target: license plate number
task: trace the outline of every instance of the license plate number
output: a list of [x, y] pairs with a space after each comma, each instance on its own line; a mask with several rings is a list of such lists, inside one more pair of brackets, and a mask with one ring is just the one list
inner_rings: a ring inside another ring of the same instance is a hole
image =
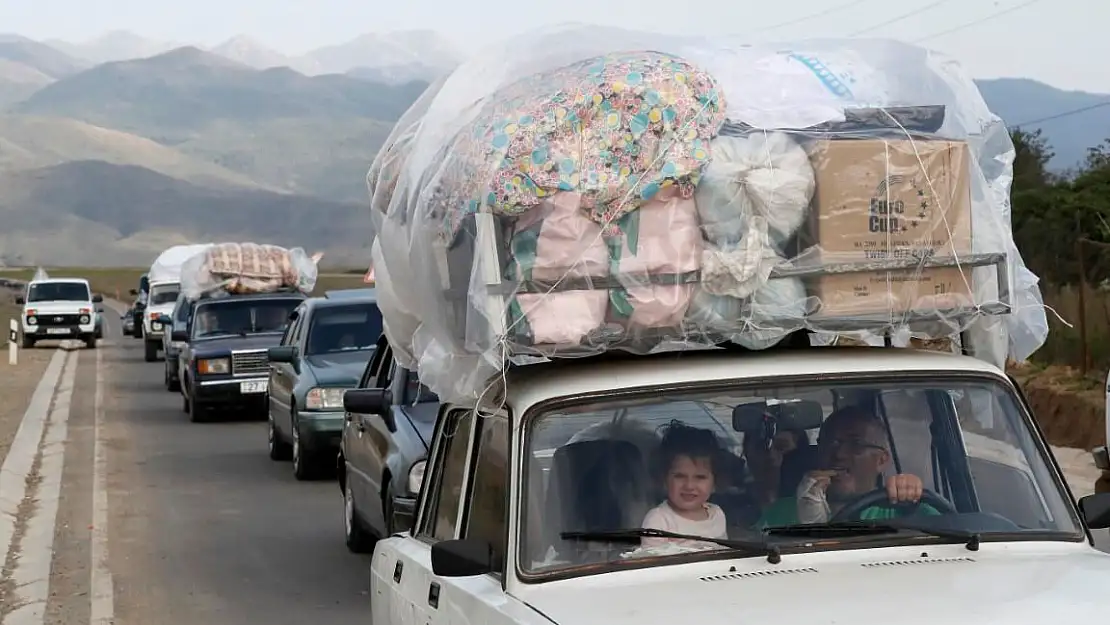
[[243, 394], [254, 394], [267, 392], [268, 388], [268, 381], [247, 381], [240, 384], [240, 392]]
[[45, 333], [52, 335], [67, 335], [71, 333], [68, 328], [47, 328]]

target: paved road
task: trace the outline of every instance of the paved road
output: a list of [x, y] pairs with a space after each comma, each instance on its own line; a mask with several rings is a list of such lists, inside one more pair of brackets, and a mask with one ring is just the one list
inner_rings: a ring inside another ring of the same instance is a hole
[[[2, 625], [73, 623], [192, 625], [196, 623], [294, 625], [323, 621], [336, 624], [369, 622], [368, 557], [349, 554], [343, 545], [340, 494], [334, 482], [300, 483], [294, 480], [288, 463], [273, 463], [266, 454], [264, 424], [261, 420], [193, 425], [182, 411], [180, 395], [164, 390], [161, 364], [144, 363], [140, 341], [120, 336], [118, 316], [109, 314], [105, 340], [100, 349], [59, 352], [66, 363], [53, 411], [57, 412], [68, 374], [72, 378], [70, 407], [61, 432], [50, 417], [45, 436], [67, 439], [57, 498], [56, 522], [23, 521], [15, 527], [22, 553], [14, 565], [11, 557], [4, 571], [16, 570], [17, 586], [43, 572], [50, 584], [27, 584], [0, 596]], [[42, 509], [51, 509], [47, 453], [36, 463]], [[101, 361], [101, 399], [97, 401], [97, 361]], [[35, 525], [56, 528], [52, 542]], [[102, 470], [96, 470], [97, 439], [101, 446]], [[36, 552], [49, 566], [35, 566]]]

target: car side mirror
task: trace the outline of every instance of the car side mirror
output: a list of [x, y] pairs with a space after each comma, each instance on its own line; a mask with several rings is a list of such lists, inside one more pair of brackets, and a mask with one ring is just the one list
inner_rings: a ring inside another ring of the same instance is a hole
[[102, 307], [96, 307], [96, 309], [95, 309], [97, 313], [103, 313], [105, 309], [101, 306]]
[[392, 410], [393, 400], [391, 390], [379, 388], [367, 388], [365, 389], [351, 389], [345, 392], [343, 401], [344, 405], [344, 410], [351, 413], [375, 415], [379, 416], [383, 419], [388, 430], [392, 433], [398, 431]]
[[463, 577], [481, 575], [494, 572], [494, 556], [492, 547], [487, 541], [471, 538], [438, 541], [432, 545], [430, 557], [433, 573], [438, 576], [445, 577]]
[[97, 293], [92, 295], [92, 302], [95, 303], [102, 303], [103, 301], [103, 297], [101, 294]]
[[175, 342], [188, 342], [188, 332], [184, 330], [172, 330], [171, 333], [171, 340]]
[[288, 363], [293, 364], [298, 358], [298, 350], [296, 346], [290, 345], [273, 347], [269, 348], [267, 352], [268, 360], [273, 363]]
[[138, 291], [135, 289], [133, 288], [129, 290], [129, 294], [133, 296], [137, 296], [138, 295]]
[[16, 296], [15, 301], [16, 304], [21, 305], [25, 304], [25, 298], [22, 296]]
[[1093, 530], [1110, 528], [1110, 493], [1097, 493], [1080, 498], [1078, 504], [1082, 515], [1088, 527]]

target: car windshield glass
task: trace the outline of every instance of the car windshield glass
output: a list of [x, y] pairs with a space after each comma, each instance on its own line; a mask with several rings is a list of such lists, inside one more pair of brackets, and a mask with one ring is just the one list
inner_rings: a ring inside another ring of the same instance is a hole
[[91, 300], [88, 286], [82, 282], [46, 282], [29, 285], [27, 300], [29, 302], [58, 301], [78, 301], [87, 302]]
[[175, 325], [181, 325], [186, 323], [188, 319], [189, 307], [188, 301], [184, 299], [180, 294], [175, 305], [174, 316], [174, 321]]
[[306, 355], [316, 355], [336, 352], [365, 350], [374, 348], [382, 332], [382, 317], [377, 305], [371, 302], [326, 306], [314, 311], [311, 317], [311, 323], [307, 339]]
[[[656, 390], [643, 396], [534, 411], [525, 416], [526, 503], [522, 508], [520, 563], [522, 570], [533, 574], [607, 562], [616, 565], [645, 556], [709, 557], [726, 544], [645, 536], [642, 528], [781, 548], [783, 554], [845, 543], [982, 540], [1018, 534], [1072, 540], [1082, 535], [1076, 519], [1011, 389], [998, 381], [964, 379], [920, 384], [902, 379], [869, 380], [867, 384], [829, 383], [787, 387], [771, 385], [663, 395]], [[890, 479], [908, 490], [903, 501], [892, 502], [885, 486]]]
[[284, 332], [290, 314], [303, 300], [290, 298], [242, 299], [228, 298], [224, 300], [205, 303], [199, 306], [195, 315], [192, 336], [198, 338], [211, 338], [221, 336]]
[[175, 303], [180, 292], [180, 285], [175, 283], [173, 284], [157, 284], [152, 287], [149, 297], [149, 305], [152, 306]]

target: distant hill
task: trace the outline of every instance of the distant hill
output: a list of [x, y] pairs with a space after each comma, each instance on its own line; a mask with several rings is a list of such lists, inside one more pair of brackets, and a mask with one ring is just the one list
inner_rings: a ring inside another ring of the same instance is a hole
[[273, 118], [368, 118], [393, 122], [425, 88], [424, 82], [395, 85], [374, 84], [341, 75], [305, 76], [285, 67], [259, 71], [190, 46], [145, 59], [107, 63], [54, 82], [11, 109], [16, 113], [69, 117], [134, 133], [170, 143], [186, 139], [216, 120], [251, 122]]
[[[1049, 164], [1052, 169], [1061, 170], [1075, 166], [1084, 160], [1087, 149], [1110, 137], [1110, 95], [1058, 89], [1034, 80], [1006, 78], [976, 81], [989, 108], [1011, 126], [1033, 122], [1024, 127], [1029, 130], [1042, 129], [1056, 155]], [[1077, 112], [1082, 109], [1096, 105], [1098, 108]]]
[[[311, 249], [326, 249], [332, 259], [348, 258], [363, 264], [368, 256], [369, 224], [363, 205], [328, 201], [318, 198], [243, 189], [216, 189], [195, 185], [136, 166], [120, 166], [97, 161], [75, 161], [51, 167], [0, 175], [0, 249], [35, 261], [70, 262], [99, 262], [110, 265], [133, 253], [155, 255], [160, 249], [137, 249], [133, 243], [117, 252], [113, 247], [122, 241], [152, 241], [155, 246], [164, 244], [168, 232], [188, 240], [260, 240], [288, 246], [298, 245]], [[47, 248], [42, 242], [55, 240], [68, 229], [67, 249]]]

